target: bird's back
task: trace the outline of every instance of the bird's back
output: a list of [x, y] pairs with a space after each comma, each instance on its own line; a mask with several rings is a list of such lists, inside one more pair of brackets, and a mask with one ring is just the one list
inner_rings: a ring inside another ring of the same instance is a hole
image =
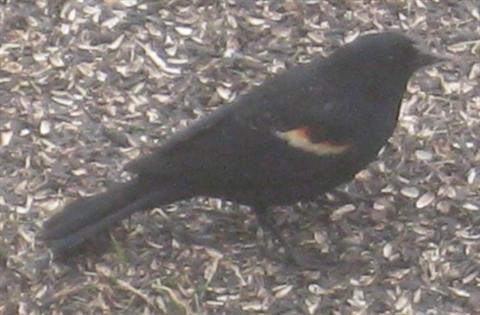
[[[195, 187], [195, 194], [229, 198], [244, 203], [262, 202], [267, 204], [288, 203], [304, 199], [309, 199], [351, 178], [376, 156], [377, 152], [392, 133], [397, 113], [391, 113], [391, 108], [398, 108], [399, 98], [392, 99], [396, 104], [377, 104], [388, 110], [372, 112], [372, 96], [368, 93], [346, 89], [348, 76], [340, 86], [333, 79], [339, 75], [323, 60], [316, 60], [309, 64], [296, 66], [276, 76], [243, 96], [236, 102], [197, 122], [172, 138], [151, 155], [130, 164], [128, 169], [143, 176], [181, 179], [190, 187]], [[403, 89], [396, 93], [401, 97]]]

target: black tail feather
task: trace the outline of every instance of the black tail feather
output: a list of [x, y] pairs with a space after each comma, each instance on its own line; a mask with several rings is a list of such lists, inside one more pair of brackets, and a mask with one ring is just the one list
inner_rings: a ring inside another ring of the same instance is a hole
[[67, 234], [65, 233], [61, 238], [51, 238], [49, 243], [52, 250], [57, 253], [65, 251], [76, 247], [83, 243], [86, 240], [132, 214], [142, 209], [154, 207], [159, 199], [163, 197], [163, 192], [152, 192], [129, 204], [123, 208], [113, 212], [107, 213], [102, 217], [78, 229]]
[[169, 190], [170, 185], [163, 187], [154, 186], [147, 182], [138, 179], [134, 179], [129, 182], [116, 185], [105, 192], [94, 196], [80, 199], [69, 204], [60, 212], [56, 214], [45, 222], [43, 235], [47, 240], [53, 251], [57, 253], [67, 252], [95, 236], [109, 227], [136, 212], [174, 202], [182, 198], [175, 188]]

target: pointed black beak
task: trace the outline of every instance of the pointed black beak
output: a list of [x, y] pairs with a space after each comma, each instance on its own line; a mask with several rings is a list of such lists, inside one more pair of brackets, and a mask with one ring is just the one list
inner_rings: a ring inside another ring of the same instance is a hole
[[414, 62], [414, 66], [417, 68], [421, 68], [427, 66], [439, 63], [444, 62], [450, 61], [451, 58], [448, 57], [435, 54], [429, 52], [424, 49], [420, 48], [418, 51], [417, 55]]

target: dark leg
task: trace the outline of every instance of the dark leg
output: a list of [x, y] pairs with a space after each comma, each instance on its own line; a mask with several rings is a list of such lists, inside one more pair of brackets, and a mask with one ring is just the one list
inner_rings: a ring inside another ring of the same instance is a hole
[[280, 242], [281, 246], [284, 248], [286, 257], [288, 261], [300, 267], [307, 269], [313, 270], [317, 270], [326, 265], [331, 267], [335, 262], [328, 262], [329, 259], [325, 257], [320, 258], [321, 254], [316, 257], [307, 256], [291, 246], [289, 242], [284, 238], [282, 234], [279, 230], [275, 223], [270, 216], [269, 213], [265, 207], [256, 207], [252, 209], [255, 211], [257, 219], [264, 230], [270, 231], [276, 240]]
[[307, 253], [302, 251], [295, 247], [292, 247], [290, 243], [285, 239], [273, 220], [272, 219], [269, 212], [266, 207], [253, 207], [258, 221], [264, 230], [267, 230], [272, 233], [273, 237], [284, 247], [286, 257], [289, 262], [303, 269], [320, 271], [328, 268], [328, 272], [333, 272], [341, 274], [350, 271], [353, 265], [357, 269], [362, 269], [367, 266], [365, 261], [360, 259], [345, 261], [339, 260], [335, 255], [327, 254], [322, 254], [315, 251], [311, 251]]

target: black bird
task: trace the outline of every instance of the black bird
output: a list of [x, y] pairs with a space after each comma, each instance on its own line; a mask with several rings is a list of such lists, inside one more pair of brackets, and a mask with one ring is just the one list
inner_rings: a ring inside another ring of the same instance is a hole
[[366, 35], [338, 49], [326, 59], [319, 58], [308, 64], [298, 65], [273, 77], [241, 97], [233, 104], [220, 109], [173, 136], [149, 155], [130, 162], [125, 169], [136, 175], [129, 182], [119, 184], [103, 193], [74, 201], [44, 223], [44, 235], [53, 251], [59, 254], [69, 252], [132, 213], [200, 195], [227, 199], [249, 206], [254, 210], [261, 225], [271, 230], [285, 248], [288, 257], [302, 266], [303, 261], [282, 237], [269, 216], [268, 207], [289, 204], [314, 198], [349, 180], [372, 161], [394, 131], [406, 85], [415, 71], [425, 66], [439, 62], [443, 59], [420, 50], [412, 40], [398, 33], [386, 32]]

